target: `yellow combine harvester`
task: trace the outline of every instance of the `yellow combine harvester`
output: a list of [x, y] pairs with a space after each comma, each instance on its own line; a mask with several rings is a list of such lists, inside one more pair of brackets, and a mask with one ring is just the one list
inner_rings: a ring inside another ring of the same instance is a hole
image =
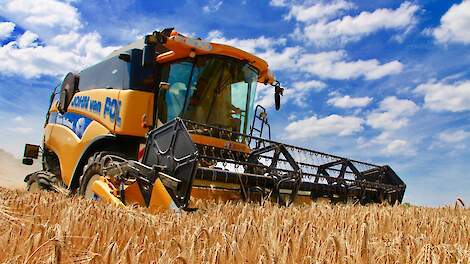
[[76, 74], [69, 73], [62, 83], [59, 99], [55, 99], [56, 91], [51, 97], [51, 105], [47, 115], [42, 146], [26, 144], [23, 163], [30, 164], [42, 153], [43, 170], [29, 175], [25, 179], [28, 190], [51, 189], [58, 185], [66, 186], [72, 193], [78, 193], [92, 199], [105, 200], [118, 205], [139, 204], [157, 210], [172, 208], [188, 209], [190, 197], [204, 198], [256, 200], [271, 199], [285, 205], [313, 201], [319, 198], [327, 198], [333, 201], [351, 201], [363, 203], [387, 201], [391, 203], [402, 202], [406, 184], [387, 166], [379, 166], [272, 141], [266, 112], [262, 106], [254, 107], [257, 82], [273, 85], [276, 107], [278, 111], [283, 90], [263, 60], [237, 48], [186, 37], [169, 28], [146, 36], [143, 42], [138, 42], [114, 52], [103, 61]]

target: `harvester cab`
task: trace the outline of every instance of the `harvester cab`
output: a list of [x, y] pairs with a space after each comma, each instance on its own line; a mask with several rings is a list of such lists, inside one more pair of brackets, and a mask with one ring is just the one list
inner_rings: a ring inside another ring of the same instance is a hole
[[[63, 82], [59, 98], [50, 107], [45, 127], [42, 150], [43, 170], [27, 176], [25, 180], [29, 189], [48, 189], [58, 184], [91, 199], [104, 200], [119, 205], [137, 203], [158, 210], [172, 208], [188, 208], [191, 198], [234, 200], [261, 200], [271, 199], [283, 205], [311, 202], [323, 197], [332, 201], [375, 202], [401, 202], [406, 186], [390, 167], [371, 164], [294, 146], [272, 141], [266, 111], [263, 107], [254, 105], [257, 83], [272, 84], [276, 110], [280, 109], [280, 99], [284, 90], [269, 69], [265, 61], [251, 54], [229, 46], [186, 37], [171, 29], [164, 29], [147, 36], [143, 40], [113, 52], [102, 62], [88, 68], [77, 74], [70, 73]], [[35, 155], [28, 152], [25, 159], [28, 164]], [[37, 149], [28, 144], [28, 149]]]

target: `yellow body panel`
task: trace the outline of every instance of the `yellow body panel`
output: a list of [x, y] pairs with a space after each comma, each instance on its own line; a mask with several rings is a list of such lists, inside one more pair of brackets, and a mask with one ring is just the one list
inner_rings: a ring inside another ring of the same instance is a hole
[[86, 147], [98, 136], [109, 134], [109, 130], [105, 127], [97, 122], [91, 122], [81, 139], [69, 128], [58, 124], [48, 124], [45, 129], [47, 136], [44, 143], [46, 147], [53, 151], [58, 156], [61, 168], [61, 176], [64, 183], [68, 186], [70, 183], [75, 167]]
[[[58, 156], [60, 162], [62, 179], [66, 185], [70, 185], [72, 175], [83, 153], [93, 140], [103, 135], [112, 134], [144, 137], [148, 129], [142, 127], [142, 116], [146, 115], [148, 120], [152, 121], [153, 101], [153, 94], [149, 92], [130, 90], [95, 89], [76, 93], [73, 98], [66, 114], [72, 113], [92, 120], [86, 128], [80, 138], [73, 129], [62, 124], [50, 123], [46, 125], [44, 133], [44, 144]], [[54, 103], [50, 110], [51, 113], [61, 116], [63, 116], [57, 113], [57, 108]]]
[[173, 208], [177, 208], [175, 204], [174, 203], [172, 198], [159, 178], [158, 177], [153, 186], [152, 193], [150, 200], [149, 208], [151, 212], [165, 211], [166, 210]]
[[92, 191], [103, 200], [116, 206], [123, 207], [124, 205], [119, 198], [116, 197], [113, 193], [113, 191], [109, 186], [105, 177], [100, 177], [100, 179], [93, 182], [92, 185]]
[[[227, 201], [239, 201], [243, 198], [239, 189], [221, 189], [198, 186], [193, 186], [191, 193], [191, 199], [195, 198], [198, 199], [208, 200]], [[295, 205], [310, 204], [314, 203], [314, 202], [309, 195], [303, 195], [299, 193], [296, 197], [293, 203]], [[253, 193], [249, 195], [251, 201], [260, 201], [261, 197], [259, 193]], [[284, 195], [284, 199], [288, 199], [288, 195]]]
[[144, 197], [143, 197], [138, 185], [137, 182], [135, 182], [125, 187], [125, 198], [126, 204], [137, 204], [142, 206], [146, 206], [145, 205]]
[[154, 98], [153, 93], [149, 92], [138, 91], [132, 90], [122, 90], [119, 94], [119, 100], [121, 103], [120, 110], [121, 124], [115, 126], [115, 133], [123, 135], [136, 136], [144, 137], [147, 132], [148, 132], [148, 128], [144, 128], [142, 125], [143, 117], [146, 116], [146, 125], [151, 127], [153, 118], [153, 103]]
[[215, 189], [200, 187], [193, 187], [192, 191], [191, 192], [191, 198], [201, 199], [208, 200], [206, 199], [213, 200], [227, 201], [234, 200], [241, 200], [241, 195], [240, 191], [237, 190]]
[[[80, 114], [96, 121], [102, 124], [112, 132], [116, 134], [144, 137], [148, 129], [142, 127], [142, 119], [145, 115], [147, 119], [147, 125], [151, 125], [153, 114], [153, 93], [149, 92], [133, 90], [103, 89], [94, 89], [81, 92], [75, 94], [71, 104], [68, 109], [68, 112]], [[79, 100], [77, 104], [73, 104], [76, 99], [85, 99], [85, 103], [81, 104]], [[100, 105], [100, 107], [92, 107], [92, 103]]]
[[198, 179], [194, 179], [193, 182], [193, 186], [198, 187], [204, 187], [214, 189], [225, 189], [236, 190], [240, 190], [240, 186], [239, 184], [231, 183], [218, 182], [205, 180]]

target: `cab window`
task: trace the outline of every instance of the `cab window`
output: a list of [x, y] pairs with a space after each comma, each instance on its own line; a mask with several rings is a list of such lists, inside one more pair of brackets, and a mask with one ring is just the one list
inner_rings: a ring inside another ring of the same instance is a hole
[[190, 77], [193, 66], [192, 62], [186, 61], [175, 63], [169, 64], [169, 70], [167, 82], [169, 83], [169, 89], [165, 91], [160, 91], [158, 104], [159, 106], [159, 118], [162, 123], [164, 123], [173, 119], [180, 115], [184, 108], [186, 95], [188, 91], [188, 81]]

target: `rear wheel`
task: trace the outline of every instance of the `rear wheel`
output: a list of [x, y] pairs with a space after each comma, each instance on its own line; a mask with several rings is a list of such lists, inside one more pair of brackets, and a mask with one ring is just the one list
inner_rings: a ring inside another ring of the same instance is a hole
[[44, 171], [37, 171], [26, 176], [25, 180], [26, 184], [26, 190], [31, 192], [48, 191], [58, 191], [59, 188], [63, 187], [63, 185], [60, 179], [54, 174], [50, 172]]

